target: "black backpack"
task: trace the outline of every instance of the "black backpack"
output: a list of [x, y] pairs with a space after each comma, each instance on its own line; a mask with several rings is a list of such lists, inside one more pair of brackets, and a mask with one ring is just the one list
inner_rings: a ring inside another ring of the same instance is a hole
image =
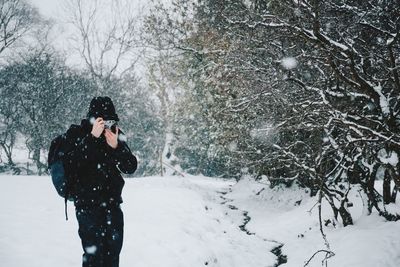
[[72, 191], [73, 186], [72, 182], [71, 175], [67, 175], [63, 160], [65, 159], [65, 155], [71, 150], [71, 145], [69, 145], [67, 141], [66, 134], [62, 134], [53, 139], [50, 146], [48, 157], [48, 167], [52, 180], [54, 186], [57, 192], [60, 196], [64, 198], [65, 202], [65, 210], [66, 220], [68, 220], [67, 209], [67, 200], [74, 201], [73, 190]]

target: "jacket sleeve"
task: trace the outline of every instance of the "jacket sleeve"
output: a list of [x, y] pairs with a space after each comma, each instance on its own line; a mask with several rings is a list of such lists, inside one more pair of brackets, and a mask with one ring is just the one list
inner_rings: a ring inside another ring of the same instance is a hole
[[89, 133], [82, 138], [69, 138], [69, 144], [72, 148], [64, 155], [64, 162], [71, 170], [80, 168], [82, 166], [88, 166], [86, 165], [92, 162], [95, 162], [98, 148], [99, 144], [99, 140]]
[[137, 159], [132, 153], [126, 142], [118, 140], [118, 143], [117, 148], [114, 149], [110, 147], [109, 149], [111, 157], [113, 162], [122, 173], [128, 174], [132, 174], [136, 171], [137, 167]]

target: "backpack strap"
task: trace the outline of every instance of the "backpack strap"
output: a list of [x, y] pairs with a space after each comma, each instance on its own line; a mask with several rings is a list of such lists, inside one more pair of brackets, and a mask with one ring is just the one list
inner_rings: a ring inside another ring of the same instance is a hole
[[67, 177], [65, 190], [64, 203], [65, 209], [65, 213], [66, 221], [68, 221], [67, 204], [70, 192], [70, 187], [71, 182], [69, 177]]
[[68, 221], [67, 206], [67, 197], [66, 195], [64, 199], [65, 203], [65, 211], [66, 221]]

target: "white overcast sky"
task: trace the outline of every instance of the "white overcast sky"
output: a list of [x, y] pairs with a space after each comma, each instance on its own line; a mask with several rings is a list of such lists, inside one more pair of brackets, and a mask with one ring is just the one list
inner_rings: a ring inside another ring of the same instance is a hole
[[[30, 2], [36, 7], [38, 8], [40, 13], [46, 17], [48, 18], [52, 18], [56, 20], [57, 20], [62, 17], [62, 7], [64, 2], [69, 1], [67, 0], [27, 0]], [[131, 2], [138, 5], [139, 6], [147, 3], [149, 1], [145, 0], [131, 0]], [[86, 1], [90, 1], [92, 0], [88, 0]], [[165, 0], [162, 1], [165, 2]]]
[[44, 16], [48, 18], [52, 18], [56, 20], [58, 20], [57, 19], [61, 13], [61, 7], [62, 5], [65, 0], [29, 0], [34, 6], [38, 8], [40, 13]]

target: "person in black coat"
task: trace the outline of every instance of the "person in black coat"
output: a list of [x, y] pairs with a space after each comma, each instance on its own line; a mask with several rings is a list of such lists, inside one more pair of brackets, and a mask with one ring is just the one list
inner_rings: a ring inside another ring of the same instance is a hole
[[70, 191], [74, 201], [79, 228], [78, 232], [81, 239], [84, 252], [82, 267], [119, 267], [119, 255], [122, 248], [123, 238], [123, 228], [124, 224], [123, 215], [120, 205], [123, 201], [121, 194], [125, 182], [120, 173], [133, 174], [137, 168], [137, 160], [130, 150], [125, 141], [124, 135], [117, 125], [119, 119], [112, 101], [109, 97], [95, 97], [91, 101], [87, 118], [82, 120], [80, 125], [72, 125], [66, 133], [66, 140], [75, 148], [67, 154], [64, 161], [66, 174], [71, 177], [73, 182]]

